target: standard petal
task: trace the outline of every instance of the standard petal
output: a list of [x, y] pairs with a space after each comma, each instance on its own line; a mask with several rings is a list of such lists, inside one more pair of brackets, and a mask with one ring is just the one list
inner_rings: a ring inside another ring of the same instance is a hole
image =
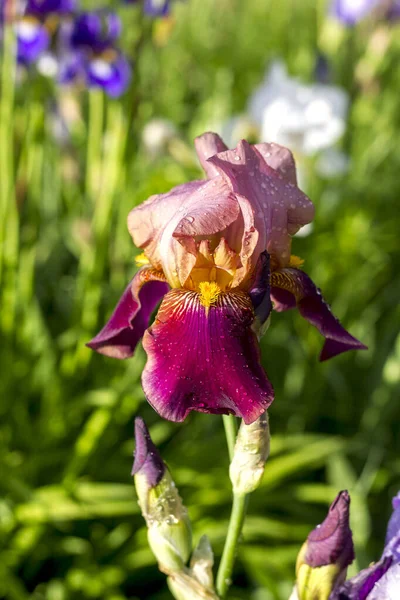
[[169, 286], [163, 279], [162, 274], [157, 273], [152, 269], [145, 268], [138, 271], [124, 292], [108, 322], [102, 330], [86, 345], [101, 354], [115, 358], [122, 359], [132, 356], [136, 347], [148, 325], [151, 314], [164, 295], [168, 292]]
[[326, 339], [319, 359], [323, 361], [349, 350], [362, 349], [367, 349], [367, 347], [347, 332], [336, 317], [332, 313], [328, 305], [323, 298], [321, 292], [315, 285], [309, 276], [301, 270], [293, 268], [285, 268], [272, 272], [271, 277], [271, 295], [276, 311], [281, 312], [297, 306], [301, 315], [319, 330]]
[[246, 424], [253, 422], [273, 401], [273, 389], [260, 363], [260, 353], [256, 337], [251, 328], [254, 318], [250, 297], [244, 292], [221, 293], [215, 302], [207, 309], [201, 304], [199, 294], [182, 290], [172, 290], [165, 297], [154, 324], [144, 335], [143, 346], [149, 357], [142, 376], [143, 389], [150, 403], [161, 416], [173, 421], [182, 421], [191, 410], [216, 414], [233, 414], [244, 419]]
[[265, 249], [272, 255], [279, 266], [285, 266], [288, 262], [290, 257], [291, 237], [300, 227], [308, 223], [313, 219], [314, 213], [313, 205], [307, 196], [277, 170], [271, 168], [264, 159], [260, 150], [250, 146], [246, 141], [242, 140], [235, 149], [219, 153], [208, 160], [226, 180], [234, 193], [245, 197], [251, 204], [254, 214], [255, 228], [259, 234], [257, 249], [254, 253], [256, 257]]
[[194, 139], [195, 148], [198, 158], [208, 178], [212, 178], [219, 174], [218, 169], [208, 161], [208, 159], [218, 153], [228, 150], [228, 148], [218, 134], [211, 132], [207, 132]]
[[193, 241], [201, 241], [203, 235], [209, 237], [222, 232], [233, 223], [237, 221], [240, 213], [239, 202], [221, 177], [205, 182], [189, 196], [185, 202], [170, 220], [162, 232], [159, 244], [159, 251], [162, 263], [162, 268], [169, 282], [175, 286], [184, 285], [196, 261], [197, 251]]
[[255, 144], [254, 148], [260, 153], [262, 157], [269, 166], [275, 170], [290, 183], [297, 185], [296, 167], [292, 152], [287, 148], [275, 143], [262, 143], [260, 144]]
[[167, 193], [163, 194], [153, 195], [137, 207], [130, 211], [128, 218], [128, 229], [134, 243], [137, 247], [142, 248], [155, 267], [161, 268], [161, 260], [158, 249], [158, 245], [161, 234], [167, 224], [175, 214], [178, 211], [183, 207], [188, 198], [195, 191], [204, 185], [204, 181], [194, 181], [177, 186]]

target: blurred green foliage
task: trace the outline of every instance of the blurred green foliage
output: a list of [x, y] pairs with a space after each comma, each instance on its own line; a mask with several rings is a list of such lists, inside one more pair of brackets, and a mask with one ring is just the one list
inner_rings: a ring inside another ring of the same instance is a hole
[[[310, 529], [319, 522], [339, 489], [348, 488], [352, 496], [352, 517], [359, 567], [380, 555], [392, 495], [400, 488], [400, 386], [399, 231], [400, 165], [400, 29], [370, 22], [348, 32], [326, 20], [324, 3], [259, 0], [190, 0], [176, 3], [173, 23], [144, 20], [136, 7], [120, 6], [125, 26], [124, 50], [138, 53], [131, 90], [119, 101], [107, 101], [97, 92], [53, 90], [43, 77], [29, 75], [17, 88], [13, 121], [2, 128], [13, 127], [4, 168], [15, 181], [15, 198], [2, 214], [1, 342], [0, 511], [0, 596], [12, 600], [122, 599], [169, 598], [163, 575], [158, 572], [146, 541], [146, 531], [137, 506], [130, 474], [133, 446], [133, 417], [142, 414], [173, 473], [194, 524], [195, 539], [207, 532], [218, 559], [222, 550], [231, 501], [227, 451], [220, 417], [192, 414], [182, 426], [162, 421], [145, 402], [139, 379], [146, 358], [141, 348], [132, 360], [121, 362], [93, 354], [83, 345], [105, 321], [134, 270], [135, 249], [125, 227], [128, 210], [152, 194], [200, 175], [192, 149], [192, 138], [209, 124], [241, 111], [272, 57], [283, 56], [291, 73], [311, 81], [318, 52], [323, 52], [330, 63], [332, 81], [347, 88], [352, 100], [343, 148], [350, 155], [351, 169], [345, 177], [331, 181], [320, 180], [309, 163], [309, 194], [317, 206], [313, 235], [295, 240], [292, 251], [306, 259], [306, 269], [320, 286], [345, 326], [369, 346], [369, 352], [349, 353], [321, 365], [317, 359], [323, 339], [296, 314], [275, 315], [262, 343], [263, 361], [277, 392], [270, 412], [272, 451], [260, 489], [252, 496], [230, 598], [260, 600], [284, 600], [291, 592], [296, 554]], [[153, 117], [168, 117], [180, 131], [180, 142], [155, 160], [145, 154], [139, 137], [144, 124]], [[69, 135], [61, 140], [56, 136], [60, 105], [68, 119]]]

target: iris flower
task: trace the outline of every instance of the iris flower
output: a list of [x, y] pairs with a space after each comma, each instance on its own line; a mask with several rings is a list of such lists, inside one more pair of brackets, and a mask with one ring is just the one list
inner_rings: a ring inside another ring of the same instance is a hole
[[25, 8], [24, 15], [17, 17], [15, 24], [16, 37], [17, 41], [17, 56], [19, 64], [29, 65], [37, 61], [40, 56], [50, 47], [52, 39], [53, 32], [57, 29], [59, 18], [72, 13], [76, 6], [75, 0], [28, 0]]
[[121, 22], [116, 14], [100, 11], [82, 13], [76, 18], [65, 42], [67, 52], [62, 61], [60, 71], [60, 83], [70, 83], [77, 80], [83, 81], [90, 87], [101, 87], [109, 96], [118, 97], [126, 90], [131, 78], [131, 68], [127, 59], [116, 46], [116, 42], [121, 32]]
[[[130, 282], [109, 321], [88, 346], [105, 355], [122, 359], [131, 356], [142, 335], [147, 361], [142, 377], [143, 390], [149, 402], [162, 417], [180, 422], [193, 410], [215, 414], [230, 413], [242, 418], [248, 425], [260, 416], [273, 400], [273, 389], [261, 364], [257, 337], [265, 328], [271, 309], [271, 297], [277, 311], [282, 311], [297, 306], [304, 317], [319, 329], [326, 339], [321, 358], [325, 359], [346, 350], [365, 347], [344, 329], [332, 314], [317, 288], [291, 257], [291, 236], [314, 218], [314, 206], [296, 184], [295, 162], [289, 150], [275, 144], [250, 145], [243, 139], [234, 150], [229, 150], [217, 134], [207, 133], [196, 139], [196, 151], [208, 179], [179, 185], [167, 193], [153, 196], [128, 214], [128, 228], [135, 244], [144, 251], [140, 258], [141, 268]], [[154, 323], [148, 328], [150, 315], [163, 299]]]

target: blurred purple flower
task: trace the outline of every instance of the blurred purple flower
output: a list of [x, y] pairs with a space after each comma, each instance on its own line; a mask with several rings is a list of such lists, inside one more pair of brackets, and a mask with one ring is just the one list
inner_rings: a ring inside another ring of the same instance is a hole
[[394, 20], [400, 18], [400, 4], [399, 0], [333, 0], [331, 7], [331, 14], [347, 26], [353, 26], [370, 14], [374, 10], [380, 11], [384, 17], [389, 20]]
[[118, 16], [112, 12], [96, 11], [82, 13], [74, 21], [69, 31], [64, 33], [64, 44], [67, 50], [61, 62], [60, 69], [59, 81], [65, 84], [80, 81], [90, 87], [101, 87], [110, 97], [118, 97], [126, 90], [131, 78], [131, 67], [127, 59], [115, 45], [121, 33], [121, 22]]
[[78, 15], [73, 24], [70, 41], [73, 48], [81, 49], [86, 47], [94, 52], [100, 52], [114, 44], [120, 36], [122, 28], [120, 18], [114, 13], [110, 13], [99, 11], [97, 12], [86, 12]]
[[89, 55], [82, 51], [72, 52], [64, 58], [60, 65], [59, 81], [63, 84], [68, 84], [79, 81], [90, 87], [101, 87], [110, 97], [118, 97], [123, 94], [130, 82], [132, 70], [128, 61], [122, 53], [115, 49], [108, 49], [97, 55]]
[[50, 36], [46, 28], [42, 22], [35, 17], [31, 16], [25, 16], [18, 20], [15, 26], [17, 45], [17, 59], [20, 64], [28, 65], [35, 62], [44, 51], [49, 47], [50, 41]]
[[77, 6], [76, 0], [28, 0], [26, 8], [26, 14], [32, 14], [45, 16], [53, 13], [62, 14], [71, 13], [76, 10]]
[[163, 17], [168, 15], [170, 11], [170, 0], [144, 0], [144, 12], [149, 15], [156, 17], [160, 16]]

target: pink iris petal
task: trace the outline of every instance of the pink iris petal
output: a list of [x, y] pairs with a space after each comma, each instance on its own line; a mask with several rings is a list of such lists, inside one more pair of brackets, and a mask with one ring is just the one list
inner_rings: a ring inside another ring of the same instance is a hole
[[164, 298], [154, 324], [144, 335], [143, 346], [149, 357], [142, 376], [143, 389], [149, 402], [161, 416], [173, 421], [182, 421], [191, 410], [216, 414], [233, 414], [244, 419], [248, 424], [254, 421], [273, 401], [273, 389], [260, 363], [260, 353], [256, 337], [251, 328], [254, 318], [250, 297], [244, 292], [221, 293], [214, 304], [207, 309], [201, 304], [197, 293], [184, 290], [172, 290]]
[[297, 179], [295, 162], [291, 151], [287, 148], [274, 143], [263, 143], [257, 144], [254, 147], [261, 155], [267, 164], [285, 178], [286, 180], [294, 185], [297, 185]]
[[206, 132], [194, 140], [196, 152], [201, 165], [209, 179], [219, 175], [219, 171], [208, 159], [220, 152], [223, 152], [229, 150], [219, 135], [211, 132]]
[[152, 264], [162, 268], [169, 282], [176, 287], [184, 284], [196, 261], [196, 251], [195, 239], [201, 236], [210, 236], [224, 230], [233, 222], [237, 220], [240, 211], [238, 202], [224, 180], [220, 177], [208, 181], [194, 182], [179, 186], [169, 193], [153, 197], [130, 213], [128, 220], [128, 227], [136, 245], [144, 249]]
[[113, 358], [123, 359], [132, 356], [137, 345], [149, 324], [149, 320], [152, 313], [169, 288], [168, 284], [161, 280], [150, 279], [150, 276], [156, 277], [152, 269], [144, 268], [137, 272], [123, 294], [105, 327], [86, 345], [97, 352]]
[[[208, 160], [225, 178], [234, 193], [246, 198], [250, 202], [254, 215], [254, 226], [259, 235], [254, 255], [258, 258], [259, 254], [265, 249], [272, 254], [280, 266], [285, 266], [290, 258], [291, 236], [302, 226], [308, 223], [313, 219], [314, 213], [313, 205], [306, 195], [278, 171], [270, 167], [264, 159], [261, 152], [242, 140], [235, 149], [220, 153], [212, 157]], [[246, 230], [244, 236], [251, 234], [251, 230]], [[294, 177], [288, 166], [289, 177]]]
[[281, 312], [297, 306], [301, 315], [319, 330], [326, 339], [319, 359], [323, 361], [349, 350], [362, 349], [367, 349], [367, 347], [347, 332], [337, 319], [332, 313], [328, 305], [323, 298], [321, 292], [315, 285], [309, 276], [301, 270], [293, 268], [285, 268], [272, 272], [271, 277], [271, 295], [276, 311]]
[[164, 194], [153, 195], [140, 205], [132, 210], [128, 216], [128, 229], [136, 246], [145, 250], [147, 255], [152, 261], [153, 265], [159, 268], [161, 267], [161, 260], [158, 250], [158, 244], [162, 233], [166, 225], [191, 195], [204, 184], [204, 181], [193, 181], [178, 186], [174, 188], [169, 192]]

